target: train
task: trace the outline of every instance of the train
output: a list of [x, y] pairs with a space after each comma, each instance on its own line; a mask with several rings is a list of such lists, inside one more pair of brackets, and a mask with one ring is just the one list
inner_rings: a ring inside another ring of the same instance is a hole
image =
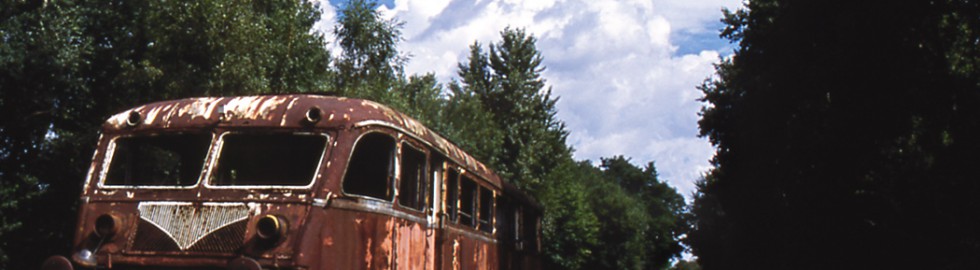
[[254, 96], [188, 98], [144, 104], [113, 115], [104, 123], [81, 194], [78, 220], [70, 254], [50, 256], [40, 269], [444, 269], [540, 269], [542, 207], [537, 201], [447, 139], [406, 115], [374, 101], [323, 95], [264, 95]]

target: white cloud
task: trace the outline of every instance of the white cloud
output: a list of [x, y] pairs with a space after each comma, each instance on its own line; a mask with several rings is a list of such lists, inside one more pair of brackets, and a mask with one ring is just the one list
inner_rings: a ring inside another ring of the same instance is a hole
[[[712, 64], [728, 51], [719, 51], [724, 43], [715, 39], [722, 7], [733, 9], [740, 5], [740, 0], [699, 0], [695, 1], [663, 0], [643, 1], [535, 0], [397, 0], [392, 8], [380, 7], [385, 14], [405, 22], [401, 50], [413, 56], [405, 69], [409, 73], [434, 72], [444, 83], [455, 76], [457, 63], [466, 60], [469, 45], [476, 40], [485, 46], [498, 40], [500, 31], [508, 26], [523, 28], [538, 38], [538, 47], [544, 56], [545, 78], [561, 98], [558, 104], [559, 118], [566, 122], [571, 133], [569, 141], [576, 150], [576, 159], [595, 159], [624, 154], [639, 166], [654, 160], [662, 178], [688, 197], [694, 190], [694, 181], [708, 168], [713, 149], [707, 141], [696, 136], [700, 93], [695, 87], [713, 72]], [[700, 45], [701, 39], [716, 42]]]

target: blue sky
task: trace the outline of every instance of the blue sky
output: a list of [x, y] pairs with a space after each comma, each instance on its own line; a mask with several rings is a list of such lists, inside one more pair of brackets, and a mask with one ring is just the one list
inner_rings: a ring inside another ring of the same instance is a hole
[[[559, 96], [558, 117], [565, 122], [570, 133], [569, 142], [575, 150], [575, 159], [596, 161], [601, 157], [624, 155], [638, 165], [655, 162], [661, 177], [689, 199], [695, 190], [694, 183], [710, 166], [709, 162], [714, 150], [706, 140], [698, 137], [697, 124], [701, 93], [695, 87], [713, 74], [713, 64], [730, 55], [733, 45], [718, 37], [722, 8], [737, 9], [742, 3], [736, 0], [441, 0], [386, 0], [379, 8], [385, 16], [403, 21], [401, 52], [411, 57], [405, 69], [409, 73], [433, 73], [445, 84], [455, 77], [456, 64], [466, 60], [469, 45], [476, 41], [486, 45], [499, 39], [499, 32], [506, 27], [523, 28], [538, 39], [538, 48], [542, 53], [546, 70], [543, 75], [554, 94]], [[346, 1], [331, 0], [323, 5], [324, 17], [318, 27], [332, 40], [332, 28], [338, 5]]]

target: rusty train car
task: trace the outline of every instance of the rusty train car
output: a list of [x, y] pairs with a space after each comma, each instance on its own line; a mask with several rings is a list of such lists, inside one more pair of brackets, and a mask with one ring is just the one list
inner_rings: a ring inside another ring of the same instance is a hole
[[503, 180], [478, 160], [410, 117], [372, 101], [318, 95], [277, 95], [185, 99], [147, 104], [113, 115], [104, 125], [82, 194], [72, 253], [67, 256], [52, 256], [43, 263], [42, 269], [497, 269], [539, 269], [540, 263], [542, 208], [535, 200]]

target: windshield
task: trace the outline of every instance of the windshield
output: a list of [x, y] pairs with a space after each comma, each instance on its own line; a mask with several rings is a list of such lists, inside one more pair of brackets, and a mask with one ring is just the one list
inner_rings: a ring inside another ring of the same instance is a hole
[[116, 139], [108, 173], [104, 182], [105, 185], [128, 186], [192, 186], [196, 184], [200, 176], [211, 140], [210, 134], [163, 134], [163, 135], [124, 137]]
[[216, 186], [305, 186], [311, 184], [324, 153], [327, 139], [324, 135], [308, 134], [228, 134], [224, 136], [216, 170], [212, 175], [210, 184]]

